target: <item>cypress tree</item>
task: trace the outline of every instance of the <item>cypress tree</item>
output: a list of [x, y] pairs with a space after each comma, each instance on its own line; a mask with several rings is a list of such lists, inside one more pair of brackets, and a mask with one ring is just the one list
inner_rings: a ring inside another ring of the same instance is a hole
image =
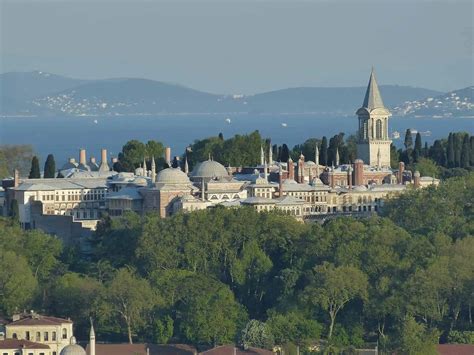
[[429, 156], [429, 151], [428, 142], [425, 142], [424, 148], [423, 151], [423, 156], [426, 158], [430, 157]]
[[416, 134], [415, 143], [415, 144], [413, 152], [413, 159], [415, 163], [419, 161], [419, 159], [422, 155], [422, 145], [421, 136], [419, 132]]
[[324, 136], [323, 136], [321, 145], [320, 154], [320, 164], [325, 165], [325, 166], [328, 165], [328, 145], [327, 138]]
[[446, 153], [444, 148], [439, 140], [435, 140], [434, 144], [433, 145], [429, 150], [429, 157], [437, 163], [435, 164], [446, 167], [447, 166], [446, 157]]
[[177, 157], [174, 157], [173, 161], [172, 162], [172, 167], [174, 168], [178, 168], [180, 164], [179, 163], [179, 159], [178, 161]]
[[222, 142], [224, 139], [223, 134], [221, 131], [218, 136], [218, 137]]
[[47, 157], [44, 168], [44, 178], [53, 178], [55, 177], [56, 169], [54, 156], [51, 154], [50, 153]]
[[453, 133], [450, 133], [448, 137], [448, 141], [446, 154], [447, 158], [447, 167], [449, 168], [453, 168], [455, 164], [454, 165], [455, 157], [454, 150]]
[[470, 139], [470, 166], [474, 166], [474, 136], [471, 136]]
[[287, 162], [290, 156], [290, 154], [288, 146], [285, 144], [283, 144], [282, 147], [280, 157], [280, 161], [283, 162]]
[[29, 175], [30, 180], [31, 179], [38, 179], [41, 177], [40, 174], [39, 161], [37, 157], [35, 155], [32, 159], [31, 167]]
[[19, 221], [19, 210], [18, 201], [15, 199], [13, 199], [11, 203], [10, 210], [10, 217], [15, 221]]
[[464, 137], [462, 145], [461, 156], [461, 166], [462, 168], [466, 168], [470, 166], [470, 147], [469, 136], [466, 134]]
[[454, 166], [457, 167], [461, 167], [461, 157], [462, 143], [460, 134], [454, 133], [453, 134], [454, 154]]
[[410, 129], [407, 129], [406, 132], [405, 136], [404, 145], [406, 150], [412, 149], [413, 145], [413, 143], [412, 134]]

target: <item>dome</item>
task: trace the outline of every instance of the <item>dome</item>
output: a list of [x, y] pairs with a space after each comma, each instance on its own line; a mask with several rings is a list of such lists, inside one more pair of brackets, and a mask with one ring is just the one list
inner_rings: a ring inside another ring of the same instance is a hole
[[70, 345], [68, 345], [61, 350], [60, 355], [86, 355], [86, 352], [80, 345], [76, 344], [76, 340], [75, 337], [71, 337], [70, 341]]
[[186, 184], [190, 183], [190, 181], [188, 177], [181, 169], [177, 168], [167, 168], [163, 170], [162, 170], [158, 173], [156, 181], [157, 183], [176, 184]]
[[219, 178], [222, 177], [228, 177], [229, 175], [226, 168], [221, 164], [216, 161], [208, 160], [197, 165], [194, 169], [192, 173], [192, 177], [214, 178], [215, 177]]
[[148, 180], [146, 178], [142, 177], [137, 177], [133, 180], [133, 184], [139, 186], [147, 186], [148, 184]]

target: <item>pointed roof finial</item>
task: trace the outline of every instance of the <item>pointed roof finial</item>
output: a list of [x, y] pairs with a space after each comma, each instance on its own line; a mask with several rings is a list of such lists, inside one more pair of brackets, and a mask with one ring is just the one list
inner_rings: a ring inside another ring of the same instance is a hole
[[384, 108], [384, 106], [378, 86], [375, 75], [374, 67], [372, 67], [371, 73], [368, 85], [365, 96], [364, 101], [362, 106], [367, 109], [371, 110], [375, 108]]

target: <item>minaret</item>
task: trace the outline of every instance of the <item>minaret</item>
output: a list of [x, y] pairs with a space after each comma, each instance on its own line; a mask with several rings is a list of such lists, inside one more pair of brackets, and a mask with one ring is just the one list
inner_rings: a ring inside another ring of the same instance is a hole
[[187, 159], [187, 155], [185, 158], [184, 168], [184, 172], [187, 174], [189, 174], [189, 167]]
[[281, 162], [280, 161], [279, 170], [279, 197], [282, 197], [283, 187], [283, 171]]
[[151, 179], [153, 183], [156, 182], [156, 165], [155, 161], [154, 156], [152, 156], [151, 167]]
[[336, 148], [336, 166], [339, 166], [340, 165], [340, 161], [339, 152], [338, 148]]
[[95, 333], [93, 325], [92, 318], [91, 319], [90, 337], [90, 342], [89, 344], [90, 348], [89, 355], [95, 355]]
[[373, 68], [372, 70], [362, 107], [358, 109], [356, 113], [359, 121], [357, 148], [357, 158], [362, 160], [367, 164], [371, 166], [377, 166], [377, 161], [378, 149], [380, 149], [380, 165], [390, 167], [390, 146], [391, 142], [388, 132], [388, 123], [391, 113], [384, 106], [375, 76]]
[[147, 175], [147, 169], [145, 157], [144, 155], [143, 162], [143, 176], [146, 177]]
[[261, 144], [260, 160], [260, 165], [264, 165], [265, 156], [264, 155], [264, 151], [262, 146]]
[[269, 165], [273, 165], [273, 155], [271, 141], [269, 144], [268, 162]]
[[267, 163], [265, 159], [264, 162], [264, 178], [266, 182], [268, 182], [268, 178]]

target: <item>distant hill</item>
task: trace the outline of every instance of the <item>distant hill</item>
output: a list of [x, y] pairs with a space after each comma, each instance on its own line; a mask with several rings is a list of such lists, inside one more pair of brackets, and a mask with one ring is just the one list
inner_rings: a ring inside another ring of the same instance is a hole
[[413, 116], [445, 117], [474, 117], [474, 102], [473, 98], [474, 92], [474, 85], [463, 89], [456, 90], [442, 95], [432, 95], [421, 100], [408, 100], [398, 107], [394, 107], [394, 112], [399, 115]]
[[[73, 79], [42, 72], [30, 72], [28, 73], [8, 73], [0, 75], [0, 115], [62, 115], [80, 116], [89, 115], [148, 115], [182, 113], [308, 113], [335, 115], [353, 114], [362, 103], [366, 87], [328, 88], [306, 87], [285, 89], [253, 95], [219, 95], [207, 93], [177, 85], [152, 80], [128, 78], [90, 81]], [[418, 101], [428, 97], [440, 96], [442, 93], [433, 90], [403, 86], [379, 86], [385, 103], [390, 108], [403, 106], [407, 101]]]

